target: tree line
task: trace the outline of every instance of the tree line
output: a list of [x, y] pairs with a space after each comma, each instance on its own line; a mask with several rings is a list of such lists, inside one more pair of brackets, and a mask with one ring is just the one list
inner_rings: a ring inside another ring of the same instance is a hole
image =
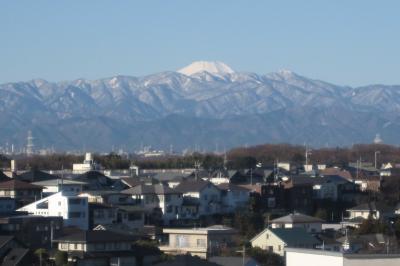
[[[260, 163], [264, 166], [271, 167], [277, 162], [288, 162], [300, 165], [305, 163], [306, 146], [283, 144], [265, 144], [245, 148], [245, 147], [234, 148], [225, 154], [201, 153], [195, 153], [187, 155], [177, 156], [179, 155], [146, 158], [135, 156], [137, 155], [123, 156], [114, 153], [104, 154], [95, 154], [94, 159], [103, 166], [108, 169], [126, 169], [132, 164], [136, 165], [144, 169], [160, 169], [193, 168], [198, 164], [204, 169], [211, 171], [218, 169], [234, 169], [253, 168]], [[350, 162], [355, 162], [359, 160], [373, 163], [376, 155], [378, 165], [384, 162], [400, 162], [400, 147], [381, 144], [358, 144], [350, 147], [322, 148], [310, 149], [308, 154], [309, 162], [316, 164], [320, 163], [344, 167]], [[51, 169], [55, 170], [63, 168], [66, 169], [72, 169], [72, 164], [82, 162], [84, 158], [83, 155], [75, 155], [60, 153], [52, 155], [36, 155], [31, 157], [21, 156], [8, 156], [0, 155], [0, 167], [5, 168], [9, 167], [11, 159], [17, 159], [19, 168], [22, 169]]]

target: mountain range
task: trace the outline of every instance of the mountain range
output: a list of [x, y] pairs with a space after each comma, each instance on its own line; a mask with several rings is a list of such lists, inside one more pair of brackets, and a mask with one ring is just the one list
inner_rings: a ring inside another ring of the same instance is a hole
[[159, 149], [167, 149], [172, 145], [177, 150], [196, 147], [209, 150], [226, 149], [236, 146], [266, 143], [282, 143], [307, 144], [313, 146], [340, 146], [355, 143], [371, 143], [378, 133], [386, 143], [399, 144], [398, 133], [400, 129], [400, 86], [374, 85], [359, 87], [341, 86], [305, 77], [288, 70], [265, 74], [238, 72], [221, 62], [197, 61], [177, 71], [168, 71], [141, 77], [119, 76], [95, 80], [78, 79], [73, 81], [53, 82], [37, 79], [26, 82], [0, 84], [0, 146], [11, 143], [17, 146], [25, 146], [28, 129], [32, 131], [36, 148], [52, 146], [60, 150], [82, 149], [100, 151], [109, 150], [113, 147], [131, 151], [143, 145], [150, 145]]

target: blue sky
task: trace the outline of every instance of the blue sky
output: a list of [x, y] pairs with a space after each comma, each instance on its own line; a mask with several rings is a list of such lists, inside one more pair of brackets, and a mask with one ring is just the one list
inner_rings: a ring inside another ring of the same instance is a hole
[[42, 78], [54, 81], [82, 78], [92, 79], [112, 76], [118, 74], [139, 76], [167, 70], [176, 70], [196, 60], [221, 60], [236, 70], [266, 73], [282, 69], [289, 69], [303, 75], [335, 83], [355, 86], [375, 83], [400, 84], [400, 1], [334, 0], [280, 1], [237, 1], [229, 0], [177, 1], [171, 0], [121, 1], [82, 0], [56, 1], [28, 0], [24, 1], [4, 0], [0, 2], [0, 83]]

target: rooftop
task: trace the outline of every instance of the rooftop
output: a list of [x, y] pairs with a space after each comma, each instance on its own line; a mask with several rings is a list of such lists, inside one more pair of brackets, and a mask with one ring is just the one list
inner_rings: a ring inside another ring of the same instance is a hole
[[320, 223], [324, 222], [323, 220], [318, 218], [306, 215], [299, 213], [294, 213], [278, 218], [272, 220], [271, 223]]
[[3, 190], [16, 190], [29, 189], [36, 190], [40, 190], [43, 188], [40, 186], [34, 185], [27, 182], [22, 181], [13, 179], [12, 180], [1, 182], [0, 183], [0, 189]]

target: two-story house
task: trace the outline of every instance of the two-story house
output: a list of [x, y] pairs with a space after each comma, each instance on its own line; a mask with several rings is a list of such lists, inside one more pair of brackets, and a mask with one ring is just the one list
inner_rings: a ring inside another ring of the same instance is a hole
[[0, 197], [5, 197], [14, 198], [18, 203], [16, 204], [20, 206], [26, 204], [32, 202], [41, 198], [42, 187], [28, 183], [23, 181], [13, 179], [5, 182], [0, 182]]
[[122, 194], [130, 195], [133, 200], [133, 204], [140, 205], [151, 212], [147, 214], [153, 217], [153, 214], [159, 212], [162, 217], [160, 217], [164, 223], [168, 224], [172, 220], [178, 219], [181, 210], [182, 202], [182, 193], [165, 185], [160, 184], [148, 185], [143, 184], [121, 191]]
[[312, 233], [317, 233], [321, 232], [323, 220], [318, 218], [306, 215], [299, 213], [291, 213], [291, 214], [271, 220], [270, 222], [272, 228], [302, 228], [306, 230], [307, 232]]
[[27, 205], [16, 210], [18, 211], [27, 212], [32, 215], [51, 216], [58, 216], [63, 217], [65, 227], [66, 226], [75, 226], [80, 228], [84, 230], [88, 230], [89, 213], [88, 206], [88, 202], [87, 198], [80, 197], [75, 194], [68, 193], [64, 191], [62, 191]]
[[[202, 215], [211, 215], [220, 212], [222, 200], [221, 199], [221, 190], [216, 186], [213, 183], [199, 179], [198, 180], [190, 179], [182, 182], [174, 188], [182, 194], [185, 200], [191, 202], [187, 206], [185, 203], [182, 209], [182, 218], [185, 218], [186, 215], [192, 218], [198, 217]], [[196, 209], [192, 207], [197, 205], [197, 213], [193, 213]]]
[[204, 228], [167, 228], [163, 229], [163, 233], [168, 234], [168, 243], [159, 247], [164, 253], [176, 255], [189, 253], [193, 256], [198, 256], [202, 258], [208, 258], [208, 256], [218, 253], [218, 250], [225, 247], [230, 246], [237, 241], [237, 231], [229, 227], [219, 225], [215, 225]]

